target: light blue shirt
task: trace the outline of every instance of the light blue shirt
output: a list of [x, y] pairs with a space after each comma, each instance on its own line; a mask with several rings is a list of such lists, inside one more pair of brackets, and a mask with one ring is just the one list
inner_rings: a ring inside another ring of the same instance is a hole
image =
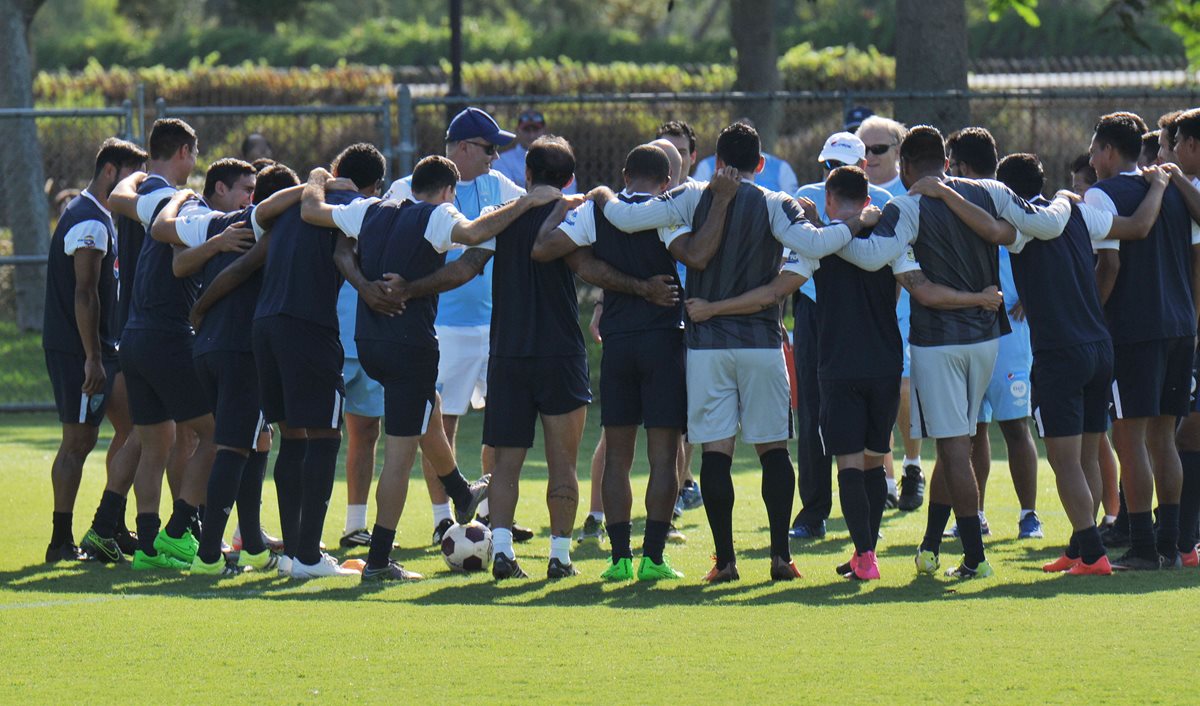
[[[803, 197], [813, 201], [816, 206], [819, 216], [824, 224], [828, 219], [825, 209], [825, 181], [804, 185], [795, 192], [796, 199]], [[892, 194], [877, 186], [868, 184], [868, 194], [871, 200], [871, 204], [881, 209], [892, 198]], [[814, 280], [810, 277], [799, 290], [815, 302], [817, 297]]]
[[343, 283], [339, 293], [337, 305], [337, 313], [339, 325], [339, 331], [344, 351], [344, 357], [348, 359], [357, 359], [357, 352], [355, 340], [356, 324], [356, 316], [358, 299], [357, 292], [348, 281]]
[[[996, 369], [1021, 370], [1030, 371], [1033, 358], [1028, 320], [1017, 321], [1009, 316], [1012, 332], [1000, 338]], [[1000, 247], [999, 267], [1001, 290], [1003, 292], [1005, 309], [1011, 309], [1019, 302], [1019, 295], [1013, 277], [1010, 256], [1007, 248]]]
[[[799, 187], [798, 180], [792, 167], [784, 160], [771, 154], [763, 153], [764, 163], [763, 170], [754, 177], [755, 183], [769, 190], [787, 193], [792, 193]], [[715, 154], [698, 162], [695, 168], [694, 175], [695, 180], [705, 182], [710, 181], [715, 171]]]
[[[526, 178], [526, 157], [528, 150], [518, 143], [510, 149], [501, 153], [493, 164], [493, 169], [499, 172], [512, 181], [515, 185], [524, 185]], [[573, 181], [561, 191], [568, 196], [578, 193], [578, 184]]]

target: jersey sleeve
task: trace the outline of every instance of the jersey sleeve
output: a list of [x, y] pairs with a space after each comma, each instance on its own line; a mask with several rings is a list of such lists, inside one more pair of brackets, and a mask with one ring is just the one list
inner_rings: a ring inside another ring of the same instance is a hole
[[798, 203], [791, 197], [779, 192], [766, 193], [769, 221], [774, 237], [788, 249], [805, 257], [817, 259], [835, 253], [844, 247], [853, 237], [848, 225], [838, 224], [822, 227], [817, 227], [805, 218]]
[[789, 250], [785, 254], [784, 262], [781, 271], [796, 274], [810, 280], [819, 267], [819, 261], [799, 255], [799, 254]]
[[984, 188], [991, 199], [998, 217], [1013, 225], [1020, 232], [1037, 239], [1052, 239], [1060, 236], [1065, 228], [1071, 212], [1071, 203], [1065, 197], [1055, 197], [1047, 207], [1035, 206], [1019, 196], [1003, 183], [996, 180], [986, 179], [979, 182]]
[[349, 237], [357, 239], [361, 231], [362, 225], [368, 210], [372, 205], [379, 202], [378, 198], [371, 197], [356, 199], [348, 204], [332, 206], [332, 217], [337, 227]]
[[1095, 208], [1084, 202], [1078, 206], [1092, 241], [1102, 241], [1107, 237], [1111, 230], [1114, 218], [1112, 213]]
[[607, 203], [603, 208], [604, 217], [617, 228], [628, 233], [651, 229], [666, 228], [673, 230], [685, 225], [690, 226], [695, 209], [706, 185], [694, 182], [687, 182], [657, 197], [641, 203], [627, 203], [617, 200]]
[[194, 213], [175, 219], [175, 226], [177, 237], [189, 248], [197, 247], [208, 240], [208, 231], [210, 224], [214, 218], [225, 215], [224, 213], [213, 211]]
[[385, 193], [383, 197], [384, 200], [393, 200], [398, 201], [411, 200], [412, 195], [411, 188], [411, 177], [406, 177], [394, 181]]
[[853, 239], [837, 253], [842, 258], [862, 269], [869, 271], [876, 271], [891, 263], [895, 272], [896, 263], [911, 251], [910, 244], [916, 240], [919, 223], [919, 197], [904, 196], [893, 198], [884, 208], [880, 220], [869, 237]]
[[558, 227], [575, 244], [580, 247], [588, 247], [596, 243], [596, 237], [594, 201], [587, 201], [581, 206], [569, 212]]
[[71, 227], [64, 236], [64, 250], [66, 255], [73, 256], [76, 251], [82, 249], [98, 250], [101, 254], [106, 254], [108, 250], [109, 232], [107, 227], [98, 220], [84, 220]]
[[168, 187], [163, 187], [148, 194], [140, 195], [137, 199], [136, 206], [138, 219], [144, 228], [149, 229], [152, 224], [153, 218], [161, 203], [165, 200], [169, 199], [176, 193], [175, 189]]
[[912, 247], [906, 246], [903, 253], [889, 264], [895, 277], [908, 272], [921, 270], [920, 264], [916, 257]]
[[443, 203], [434, 209], [427, 224], [424, 237], [437, 252], [444, 253], [459, 246], [452, 239], [453, 230], [456, 225], [467, 221], [466, 217], [452, 205], [448, 203]]

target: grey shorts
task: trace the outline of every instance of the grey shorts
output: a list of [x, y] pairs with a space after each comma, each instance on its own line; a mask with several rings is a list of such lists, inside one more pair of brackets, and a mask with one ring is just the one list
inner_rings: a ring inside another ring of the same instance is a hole
[[976, 343], [927, 347], [911, 345], [912, 367], [910, 385], [910, 437], [939, 439], [974, 435], [982, 401], [990, 383], [999, 347], [999, 339]]
[[688, 441], [692, 443], [708, 443], [734, 437], [740, 428], [743, 441], [747, 443], [768, 443], [788, 440], [791, 436], [790, 387], [782, 349], [744, 349], [694, 350], [688, 349], [686, 364], [688, 423]]

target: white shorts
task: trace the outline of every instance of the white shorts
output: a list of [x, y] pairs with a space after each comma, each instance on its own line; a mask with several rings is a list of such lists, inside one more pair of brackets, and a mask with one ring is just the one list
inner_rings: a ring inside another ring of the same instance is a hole
[[791, 436], [790, 388], [785, 360], [781, 349], [738, 349], [692, 350], [687, 351], [686, 375], [688, 399], [688, 442], [700, 444], [718, 441], [736, 436], [740, 426], [742, 440], [747, 443], [768, 443], [788, 440]]
[[999, 339], [970, 344], [934, 346], [911, 346], [912, 367], [910, 385], [910, 434], [912, 439], [927, 438], [939, 439], [975, 435], [981, 404], [991, 379], [999, 346]]
[[450, 416], [461, 416], [467, 413], [469, 407], [481, 410], [485, 405], [490, 333], [490, 325], [465, 327], [459, 326], [435, 326], [438, 339], [440, 355], [436, 387], [442, 398], [442, 414]]

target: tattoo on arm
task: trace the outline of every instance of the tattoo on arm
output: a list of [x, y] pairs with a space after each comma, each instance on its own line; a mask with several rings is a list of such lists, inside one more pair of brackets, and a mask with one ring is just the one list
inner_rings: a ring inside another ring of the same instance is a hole
[[915, 287], [920, 286], [928, 282], [922, 271], [918, 270], [903, 273], [897, 278], [903, 287], [911, 291]]

